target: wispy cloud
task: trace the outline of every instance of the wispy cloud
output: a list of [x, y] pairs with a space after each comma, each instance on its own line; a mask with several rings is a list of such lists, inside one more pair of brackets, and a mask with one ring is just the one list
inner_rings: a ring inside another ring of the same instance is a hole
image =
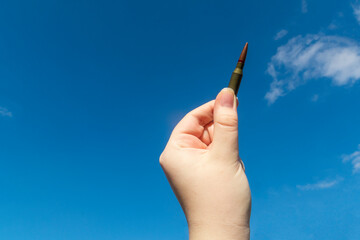
[[288, 31], [284, 29], [280, 31], [274, 36], [274, 40], [278, 40], [282, 38], [288, 34]]
[[335, 23], [331, 23], [328, 27], [329, 30], [334, 30], [338, 28], [338, 27]]
[[12, 113], [9, 111], [7, 111], [9, 110], [3, 107], [0, 107], [0, 116], [12, 117]]
[[307, 13], [308, 12], [308, 8], [307, 1], [306, 0], [302, 0], [302, 8], [301, 9], [302, 13]]
[[351, 85], [360, 79], [360, 47], [357, 42], [347, 38], [336, 36], [329, 36], [321, 34], [298, 36], [291, 39], [284, 45], [279, 47], [276, 54], [272, 57], [268, 67], [267, 72], [273, 79], [270, 86], [270, 90], [266, 93], [265, 98], [269, 104], [273, 103], [281, 96], [283, 96], [294, 89], [312, 79], [323, 78], [331, 79], [333, 84], [337, 86]]
[[353, 172], [356, 173], [360, 172], [360, 143], [358, 146], [358, 150], [350, 154], [344, 154], [342, 157], [343, 162], [347, 162], [351, 161], [351, 162], [353, 166]]
[[319, 95], [318, 94], [314, 94], [312, 98], [311, 99], [312, 102], [317, 102], [319, 98]]
[[360, 25], [360, 4], [358, 3], [352, 5], [353, 9], [353, 11], [354, 15]]
[[343, 180], [342, 178], [337, 178], [339, 179], [331, 180], [326, 180], [320, 181], [316, 183], [312, 184], [301, 185], [297, 185], [296, 187], [301, 190], [305, 191], [312, 190], [316, 190], [327, 189], [333, 187]]

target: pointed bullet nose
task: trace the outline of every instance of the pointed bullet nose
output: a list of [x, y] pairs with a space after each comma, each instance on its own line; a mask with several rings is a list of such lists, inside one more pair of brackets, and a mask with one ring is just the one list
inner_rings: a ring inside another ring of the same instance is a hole
[[247, 41], [243, 49], [239, 59], [238, 62], [243, 62], [243, 64], [245, 63], [248, 47], [248, 43]]

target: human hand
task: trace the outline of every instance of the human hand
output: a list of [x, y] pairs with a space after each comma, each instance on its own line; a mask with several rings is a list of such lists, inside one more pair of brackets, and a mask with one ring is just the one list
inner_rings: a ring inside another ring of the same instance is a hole
[[178, 124], [173, 131], [165, 149], [160, 157], [160, 163], [174, 192], [180, 203], [185, 214], [188, 223], [190, 240], [238, 240], [249, 239], [249, 224], [251, 208], [251, 194], [247, 178], [244, 171], [242, 162], [239, 157], [238, 142], [238, 120], [236, 108], [237, 104], [233, 91], [226, 87], [218, 95], [216, 99], [205, 104], [188, 113]]

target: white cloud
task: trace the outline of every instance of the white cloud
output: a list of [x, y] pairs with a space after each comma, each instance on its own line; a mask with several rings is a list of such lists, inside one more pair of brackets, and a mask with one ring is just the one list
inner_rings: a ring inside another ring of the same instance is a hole
[[8, 109], [1, 107], [0, 108], [0, 115], [3, 116], [12, 117], [12, 113], [8, 111]]
[[284, 29], [280, 31], [274, 36], [274, 40], [278, 40], [282, 38], [287, 35], [288, 31]]
[[328, 36], [320, 34], [314, 35], [298, 36], [291, 39], [284, 45], [279, 47], [276, 54], [272, 57], [268, 67], [267, 72], [273, 79], [270, 86], [270, 90], [266, 93], [265, 98], [269, 104], [274, 103], [279, 97], [284, 95], [301, 85], [312, 79], [323, 78], [331, 79], [333, 84], [337, 86], [351, 85], [360, 79], [360, 47], [358, 43], [350, 39], [337, 36]]
[[353, 173], [357, 173], [360, 172], [360, 143], [358, 146], [358, 150], [350, 154], [344, 154], [342, 157], [343, 162], [347, 162], [351, 161], [351, 162], [353, 166]]
[[353, 6], [352, 4], [353, 10], [354, 15], [360, 25], [360, 4], [354, 4]]
[[327, 189], [333, 187], [341, 181], [344, 180], [341, 178], [339, 178], [335, 180], [328, 180], [320, 181], [316, 183], [312, 184], [301, 185], [297, 185], [296, 187], [301, 190], [305, 191], [310, 190], [314, 190]]
[[302, 0], [302, 10], [301, 8], [302, 12], [303, 13], [307, 13], [308, 11], [307, 1], [306, 0]]

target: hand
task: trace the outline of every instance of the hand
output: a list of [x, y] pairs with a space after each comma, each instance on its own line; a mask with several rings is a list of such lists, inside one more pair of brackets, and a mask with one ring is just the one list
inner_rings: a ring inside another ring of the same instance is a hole
[[190, 240], [232, 240], [249, 239], [249, 224], [251, 208], [251, 194], [247, 178], [245, 174], [242, 162], [239, 157], [238, 144], [238, 131], [237, 104], [233, 90], [226, 88], [220, 92], [215, 101], [211, 101], [197, 108], [186, 115], [178, 124], [173, 131], [165, 149], [160, 157], [160, 163], [174, 192], [180, 203], [185, 214], [188, 223]]

